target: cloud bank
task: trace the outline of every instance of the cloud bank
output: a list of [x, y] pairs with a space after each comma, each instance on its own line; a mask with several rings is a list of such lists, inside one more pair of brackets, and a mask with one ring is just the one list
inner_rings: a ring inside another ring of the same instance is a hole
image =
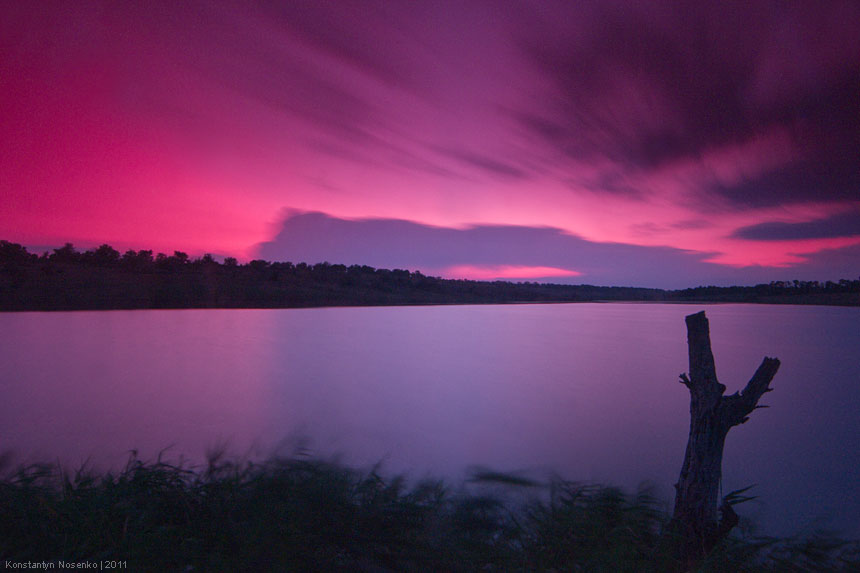
[[[625, 244], [591, 242], [556, 228], [492, 225], [476, 225], [459, 228], [436, 227], [405, 220], [379, 219], [348, 220], [317, 212], [294, 213], [286, 217], [273, 240], [260, 244], [256, 251], [258, 257], [272, 261], [369, 265], [379, 268], [400, 268], [448, 278], [469, 278], [477, 280], [539, 280], [559, 283], [680, 288], [709, 284], [719, 285], [748, 284], [793, 278], [817, 280], [822, 278], [820, 266], [805, 264], [778, 270], [757, 267], [733, 268], [706, 262], [707, 253], [696, 253], [668, 247], [647, 247]], [[827, 255], [843, 259], [842, 271], [851, 273], [851, 258], [858, 253], [858, 247], [846, 250], [835, 250]], [[823, 278], [849, 278], [854, 274], [840, 276]]]

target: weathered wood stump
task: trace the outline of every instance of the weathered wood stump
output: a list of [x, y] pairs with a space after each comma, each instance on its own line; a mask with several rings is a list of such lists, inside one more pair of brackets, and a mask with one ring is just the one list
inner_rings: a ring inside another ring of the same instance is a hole
[[686, 317], [688, 337], [689, 374], [680, 374], [680, 380], [689, 390], [691, 398], [690, 407], [691, 420], [689, 436], [683, 464], [677, 484], [672, 524], [672, 529], [677, 537], [681, 561], [688, 565], [698, 562], [738, 523], [738, 518], [729, 503], [725, 502], [718, 508], [721, 468], [725, 439], [732, 426], [745, 423], [753, 410], [764, 407], [758, 405], [759, 399], [770, 390], [769, 386], [780, 365], [779, 359], [766, 357], [742, 391], [728, 396], [723, 395], [727, 387], [717, 381], [714, 358], [711, 348], [708, 320], [703, 311]]

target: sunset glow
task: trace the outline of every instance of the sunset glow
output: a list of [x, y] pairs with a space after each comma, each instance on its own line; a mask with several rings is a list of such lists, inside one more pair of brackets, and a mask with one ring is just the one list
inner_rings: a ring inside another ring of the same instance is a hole
[[[0, 19], [0, 72], [3, 78], [0, 171], [0, 239], [23, 243], [37, 252], [72, 242], [81, 249], [99, 245], [233, 256], [398, 266], [451, 276], [613, 284], [622, 280], [644, 285], [748, 284], [763, 280], [857, 278], [860, 268], [860, 7], [856, 2], [679, 5], [671, 2], [438, 4], [377, 2], [327, 3], [157, 2], [131, 5], [87, 0], [74, 3], [5, 2]], [[366, 250], [340, 248], [347, 238], [290, 222], [305, 212], [326, 215], [312, 221], [363, 234], [348, 237]], [[634, 249], [644, 265], [632, 275], [625, 258], [597, 260], [615, 249]], [[481, 229], [508, 229], [491, 241]], [[433, 246], [440, 235], [450, 241], [448, 251]], [[400, 244], [402, 250], [383, 257], [389, 243]], [[404, 224], [416, 232], [404, 240]]]
[[439, 274], [445, 278], [459, 278], [466, 277], [476, 280], [509, 280], [513, 279], [524, 280], [570, 277], [580, 276], [581, 273], [565, 269], [550, 267], [534, 267], [505, 265], [485, 267], [462, 265], [457, 265], [445, 269]]

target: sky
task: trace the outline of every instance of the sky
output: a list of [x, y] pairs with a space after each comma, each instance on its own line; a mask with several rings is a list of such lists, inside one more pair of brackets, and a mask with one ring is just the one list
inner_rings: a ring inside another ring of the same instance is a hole
[[26, 245], [36, 252], [71, 242], [82, 249], [97, 246], [255, 258], [407, 268], [436, 276], [678, 288], [703, 284], [752, 284], [774, 280], [835, 280], [860, 276], [860, 4], [851, 0], [823, 2], [485, 1], [281, 1], [19, 2], [0, 0], [0, 238]]

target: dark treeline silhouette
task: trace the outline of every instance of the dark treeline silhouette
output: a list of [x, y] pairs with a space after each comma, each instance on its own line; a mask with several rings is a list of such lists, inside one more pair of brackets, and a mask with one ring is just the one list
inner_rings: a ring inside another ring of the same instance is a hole
[[180, 250], [168, 255], [147, 250], [119, 252], [107, 244], [81, 253], [70, 244], [38, 256], [19, 244], [0, 240], [0, 310], [146, 309], [151, 308], [279, 308], [323, 306], [481, 303], [613, 301], [708, 302], [753, 302], [807, 304], [860, 305], [860, 280], [778, 282], [747, 287], [701, 287], [674, 291], [646, 288], [548, 284], [529, 282], [455, 280], [428, 276], [417, 271], [378, 269], [366, 265], [314, 264], [253, 260], [243, 265], [228, 256], [221, 264], [208, 254], [194, 260]]

